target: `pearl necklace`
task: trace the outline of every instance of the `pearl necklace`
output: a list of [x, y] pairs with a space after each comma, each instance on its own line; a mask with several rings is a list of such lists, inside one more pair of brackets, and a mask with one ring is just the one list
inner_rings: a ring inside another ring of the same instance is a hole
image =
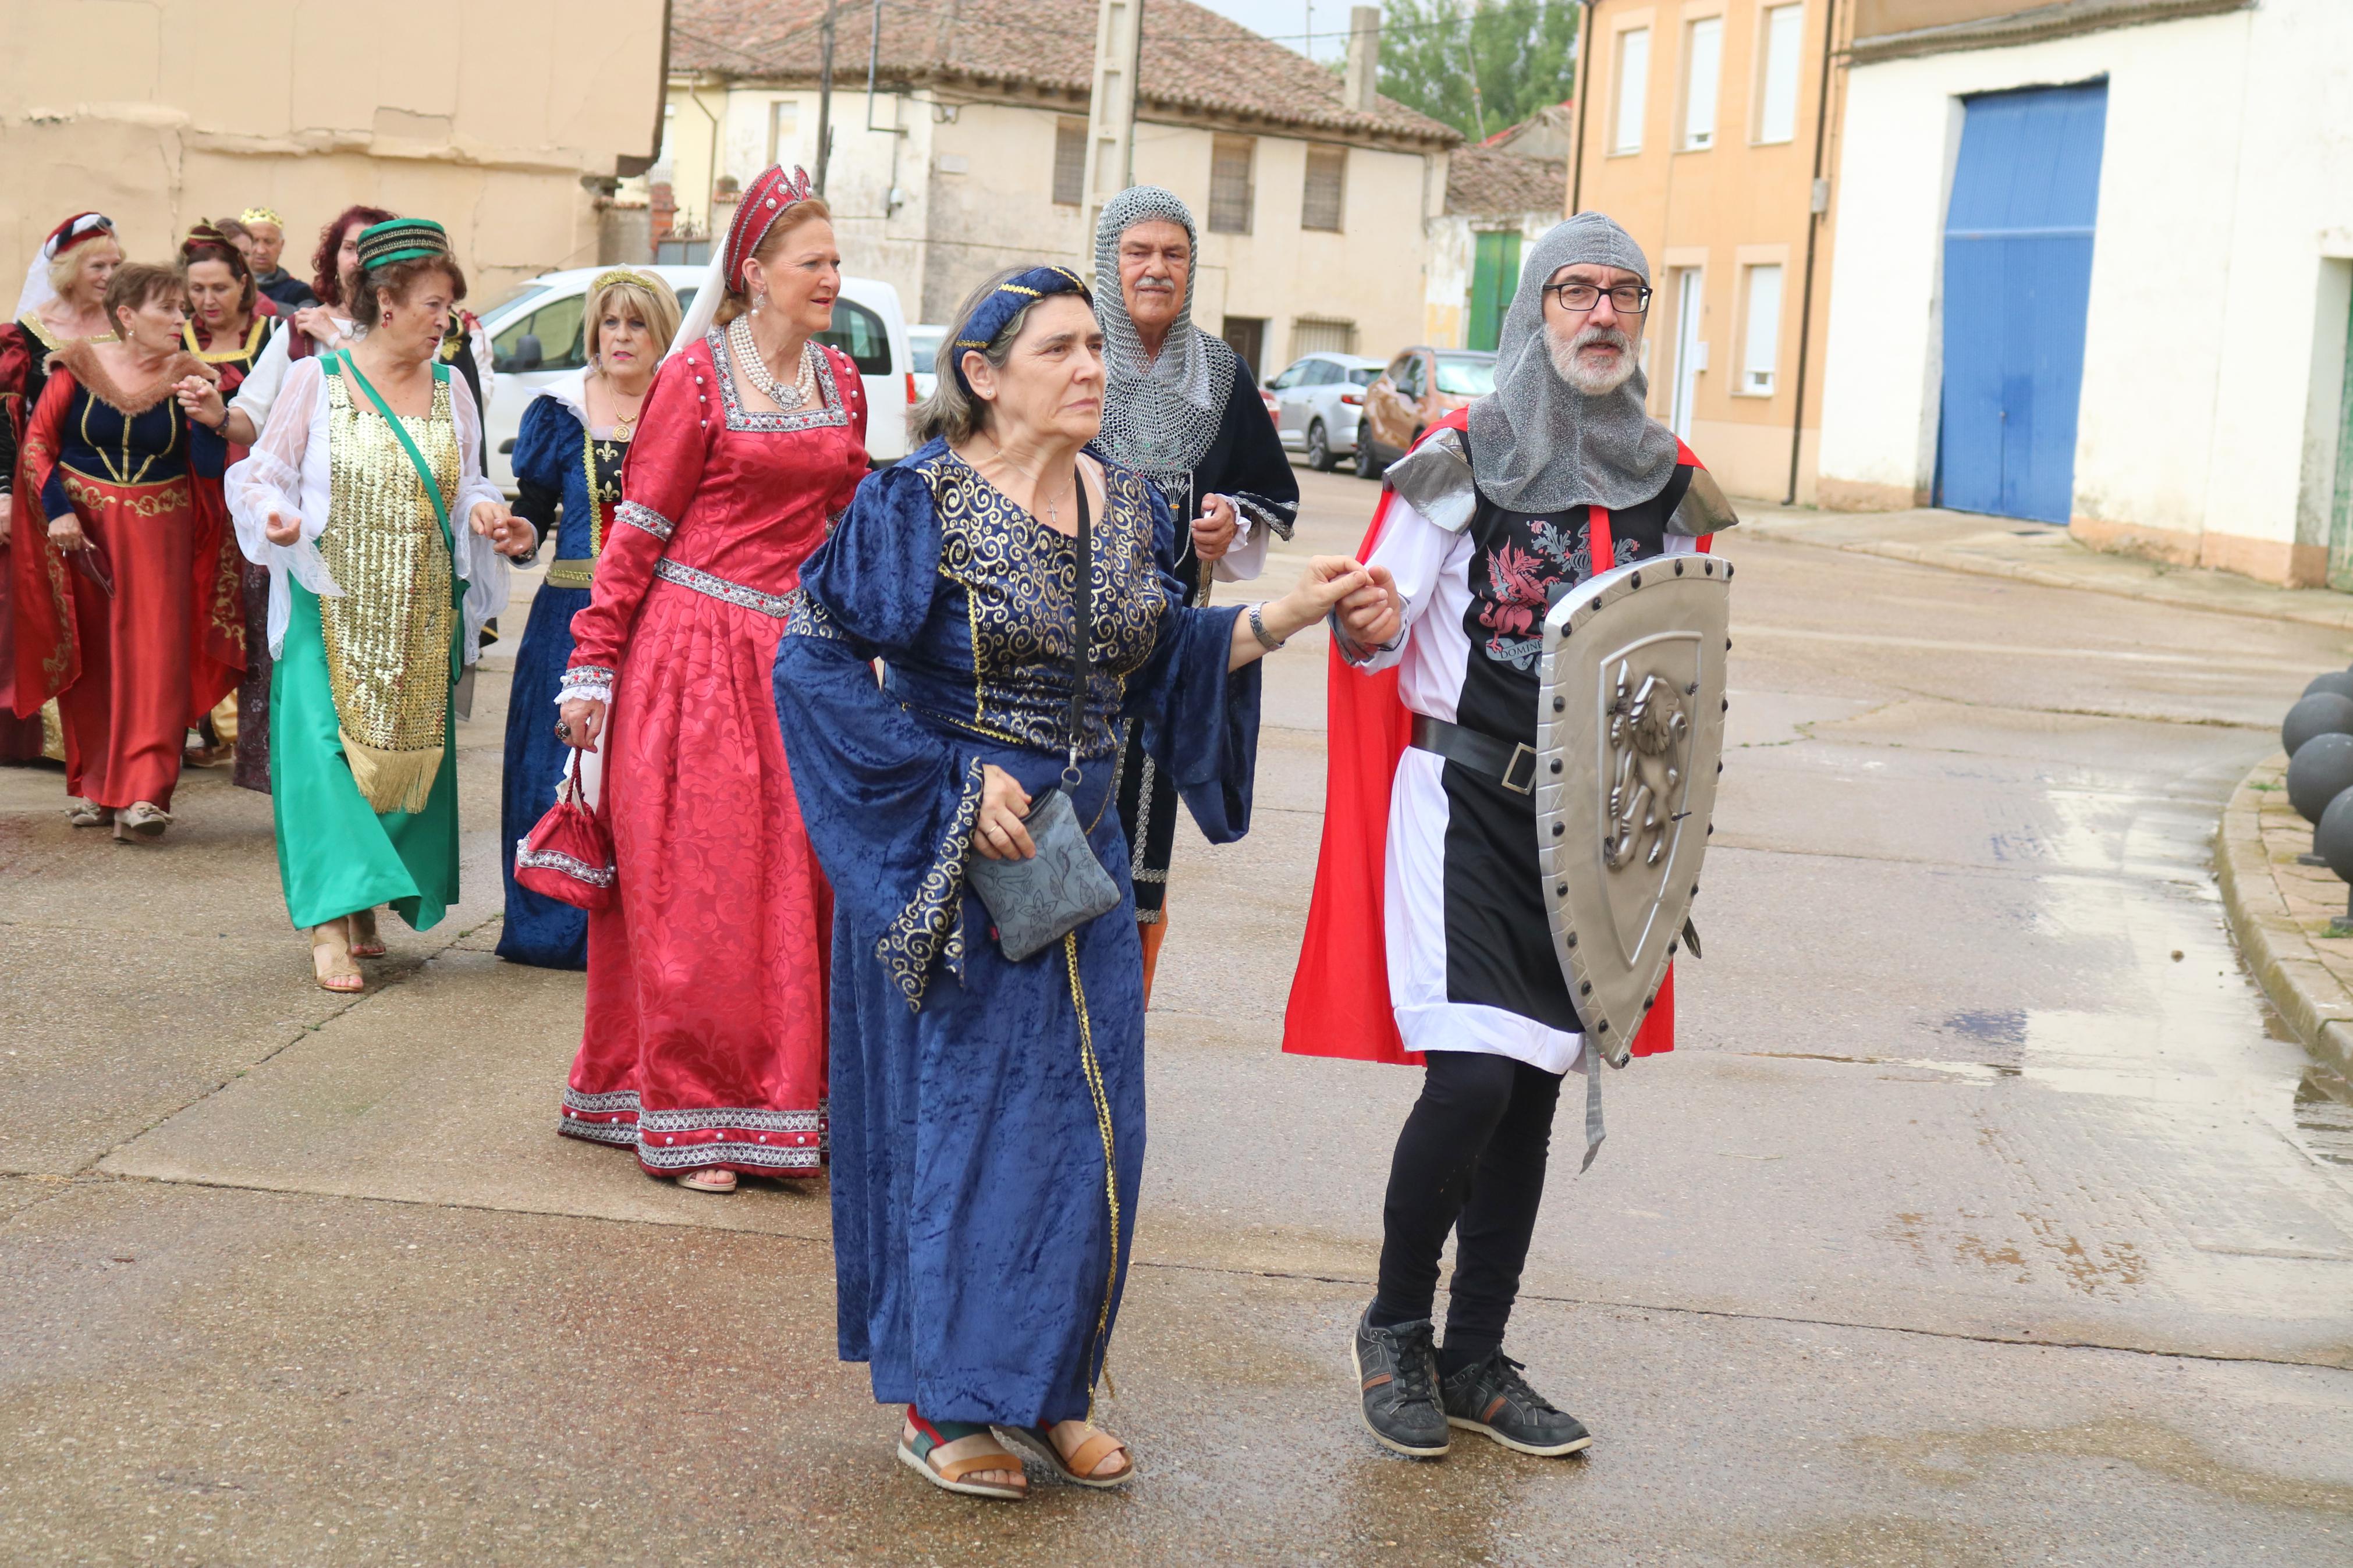
[[753, 337], [749, 316], [739, 316], [728, 328], [728, 341], [735, 363], [754, 387], [786, 412], [808, 405], [817, 400], [818, 348], [813, 340], [805, 342], [800, 372], [789, 397], [770, 374]]

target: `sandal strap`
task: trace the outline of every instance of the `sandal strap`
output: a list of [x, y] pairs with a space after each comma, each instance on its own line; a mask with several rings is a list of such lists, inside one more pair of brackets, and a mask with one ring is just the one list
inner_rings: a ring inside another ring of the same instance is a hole
[[1125, 1454], [1127, 1446], [1109, 1434], [1097, 1430], [1063, 1458], [1064, 1467], [1073, 1474], [1082, 1477], [1094, 1478], [1096, 1466], [1114, 1453]]
[[926, 1454], [921, 1457], [944, 1479], [952, 1481], [960, 1481], [967, 1475], [987, 1471], [1015, 1472], [1021, 1468], [1020, 1459], [999, 1445], [992, 1451], [983, 1451], [963, 1458], [936, 1463]]

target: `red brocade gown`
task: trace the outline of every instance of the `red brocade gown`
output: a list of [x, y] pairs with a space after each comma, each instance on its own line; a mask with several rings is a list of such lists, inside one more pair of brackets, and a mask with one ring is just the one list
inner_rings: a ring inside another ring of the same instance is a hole
[[798, 570], [848, 506], [866, 469], [862, 391], [853, 363], [827, 348], [818, 405], [786, 415], [747, 411], [720, 330], [666, 361], [651, 388], [622, 474], [623, 497], [597, 564], [591, 603], [571, 621], [575, 647], [564, 687], [575, 694], [611, 691], [598, 809], [612, 831], [617, 876], [613, 900], [588, 919], [586, 1028], [563, 1102], [563, 1133], [634, 1149], [649, 1173], [672, 1176], [707, 1168], [771, 1175], [815, 1174], [825, 1145], [826, 955], [832, 901], [801, 822], [781, 742], [771, 674]]

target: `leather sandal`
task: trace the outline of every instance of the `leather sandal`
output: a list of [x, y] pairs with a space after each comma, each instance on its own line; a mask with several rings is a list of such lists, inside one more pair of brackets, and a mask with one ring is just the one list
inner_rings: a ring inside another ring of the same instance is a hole
[[315, 978], [321, 988], [332, 993], [347, 994], [360, 993], [364, 988], [364, 977], [350, 956], [343, 921], [338, 919], [312, 928], [311, 938]]
[[[1028, 1495], [1027, 1476], [1020, 1458], [1000, 1445], [987, 1425], [947, 1421], [933, 1422], [923, 1417], [911, 1406], [907, 1414], [907, 1433], [903, 1433], [896, 1449], [902, 1461], [942, 1489], [961, 1495], [997, 1500], [1023, 1500]], [[991, 1472], [1016, 1473], [1024, 1477], [1019, 1484], [972, 1480], [969, 1477]]]
[[174, 819], [169, 813], [146, 801], [137, 801], [131, 806], [113, 814], [113, 837], [117, 842], [131, 842], [134, 838], [153, 841], [162, 837]]
[[[1136, 1469], [1125, 1444], [1109, 1434], [1092, 1427], [1083, 1427], [1088, 1434], [1066, 1456], [1056, 1438], [1054, 1427], [1007, 1428], [1015, 1439], [1050, 1463], [1064, 1479], [1085, 1487], [1106, 1489], [1122, 1486], [1134, 1479]], [[1098, 1467], [1115, 1453], [1124, 1459], [1121, 1468], [1104, 1476], [1094, 1473]]]
[[682, 1174], [675, 1178], [678, 1184], [691, 1190], [718, 1194], [732, 1193], [738, 1187], [738, 1178], [733, 1171], [722, 1168], [705, 1168]]
[[111, 826], [114, 822], [115, 813], [114, 808], [100, 805], [87, 800], [76, 798], [69, 802], [68, 811], [70, 824], [76, 827], [91, 827]]
[[375, 910], [371, 909], [354, 912], [345, 917], [349, 934], [349, 951], [353, 958], [376, 958], [385, 956], [387, 949], [378, 931]]

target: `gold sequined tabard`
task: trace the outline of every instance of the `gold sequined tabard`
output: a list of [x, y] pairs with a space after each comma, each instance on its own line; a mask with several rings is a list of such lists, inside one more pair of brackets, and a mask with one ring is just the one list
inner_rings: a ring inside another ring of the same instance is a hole
[[[372, 406], [356, 402], [344, 374], [325, 375], [331, 485], [329, 520], [318, 545], [341, 595], [320, 598], [325, 655], [343, 750], [360, 792], [378, 813], [423, 811], [440, 765], [448, 731], [451, 648], [459, 626], [449, 547], [425, 487], [392, 430]], [[445, 500], [459, 495], [460, 467], [448, 382], [436, 380], [431, 415], [402, 421], [433, 471]]]

